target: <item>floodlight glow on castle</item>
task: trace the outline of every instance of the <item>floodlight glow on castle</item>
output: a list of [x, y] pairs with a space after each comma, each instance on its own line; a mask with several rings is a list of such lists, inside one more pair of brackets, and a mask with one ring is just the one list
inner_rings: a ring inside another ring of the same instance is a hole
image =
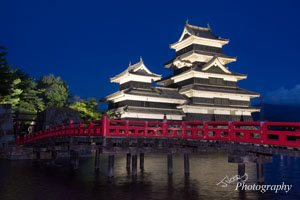
[[[192, 25], [186, 23], [180, 39], [175, 43], [169, 46], [176, 51], [175, 58], [165, 64], [165, 67], [173, 70], [173, 75], [161, 79], [161, 75], [153, 73], [146, 67], [142, 59], [138, 63], [131, 65], [124, 71], [118, 75], [110, 79], [113, 82], [120, 84], [120, 90], [104, 98], [104, 101], [109, 103], [109, 110], [118, 114], [116, 118], [132, 120], [161, 120], [166, 116], [168, 120], [183, 120], [214, 121], [252, 121], [251, 113], [260, 111], [259, 109], [250, 106], [250, 98], [260, 97], [258, 93], [239, 88], [237, 84], [239, 80], [246, 79], [247, 75], [231, 71], [225, 65], [231, 62], [235, 62], [237, 58], [223, 54], [222, 49], [223, 45], [228, 44], [229, 40], [217, 36], [212, 32], [210, 27], [205, 28]], [[163, 87], [153, 87], [152, 82], [154, 81]]]

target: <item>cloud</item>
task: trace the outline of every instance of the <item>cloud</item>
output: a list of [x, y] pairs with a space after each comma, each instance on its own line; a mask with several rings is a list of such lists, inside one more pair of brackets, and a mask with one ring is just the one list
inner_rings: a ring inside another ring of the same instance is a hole
[[264, 99], [264, 102], [267, 103], [279, 105], [300, 105], [300, 83], [293, 88], [291, 89], [284, 88], [286, 87], [280, 87], [279, 89], [267, 93]]

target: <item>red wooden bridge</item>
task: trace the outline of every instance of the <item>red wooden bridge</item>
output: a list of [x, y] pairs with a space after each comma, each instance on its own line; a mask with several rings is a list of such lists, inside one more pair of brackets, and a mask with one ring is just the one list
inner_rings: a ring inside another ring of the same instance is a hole
[[189, 154], [206, 151], [209, 149], [228, 151], [228, 162], [238, 163], [238, 174], [242, 177], [245, 173], [245, 163], [252, 162], [257, 163], [257, 176], [258, 182], [264, 182], [264, 163], [268, 162], [272, 162], [272, 155], [277, 154], [300, 157], [300, 123], [272, 122], [208, 122], [196, 121], [168, 122], [165, 120], [161, 122], [133, 121], [117, 120], [110, 120], [104, 115], [102, 120], [76, 123], [70, 123], [36, 132], [35, 134], [27, 135], [21, 138], [19, 136], [15, 139], [17, 144], [32, 148], [36, 154], [36, 158], [39, 159], [41, 153], [51, 153], [51, 159], [55, 161], [58, 153], [67, 153], [70, 157], [73, 168], [77, 169], [79, 165], [80, 150], [95, 150], [95, 169], [99, 169], [100, 154], [108, 154], [108, 177], [114, 176], [114, 154], [127, 154], [126, 168], [130, 171], [131, 161], [132, 158], [132, 175], [137, 176], [137, 155], [140, 154], [140, 168], [144, 169], [144, 153], [167, 153], [168, 173], [170, 176], [173, 172], [172, 155], [176, 153], [184, 153], [184, 170], [185, 174], [189, 174]]
[[43, 130], [30, 135], [25, 135], [23, 138], [17, 137], [16, 142], [19, 145], [29, 145], [34, 142], [48, 138], [53, 138], [67, 136], [91, 136], [114, 137], [143, 137], [149, 138], [153, 137], [158, 138], [177, 138], [198, 140], [221, 141], [227, 141], [239, 143], [274, 145], [290, 147], [300, 147], [300, 123], [282, 122], [226, 122], [214, 121], [210, 122], [194, 121], [172, 122], [158, 122], [136, 121], [114, 120], [108, 120], [107, 116], [103, 116], [103, 120], [75, 123], [71, 123]]

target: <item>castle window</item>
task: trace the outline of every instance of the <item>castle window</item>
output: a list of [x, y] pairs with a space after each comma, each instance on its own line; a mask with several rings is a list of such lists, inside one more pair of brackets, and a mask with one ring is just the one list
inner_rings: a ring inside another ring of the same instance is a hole
[[229, 99], [219, 98], [214, 98], [214, 103], [215, 105], [219, 105], [228, 106], [229, 104]]
[[224, 80], [220, 78], [216, 78], [210, 77], [209, 80], [209, 84], [218, 85], [224, 85]]

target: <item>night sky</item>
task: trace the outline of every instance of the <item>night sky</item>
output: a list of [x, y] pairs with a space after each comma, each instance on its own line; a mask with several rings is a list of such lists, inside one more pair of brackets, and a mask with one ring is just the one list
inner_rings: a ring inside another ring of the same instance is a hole
[[240, 87], [260, 93], [267, 103], [288, 104], [300, 104], [300, 66], [299, 62], [300, 30], [300, 1], [164, 1], [93, 1], [27, 0], [22, 1], [2, 0], [0, 6], [1, 10], [0, 14], [1, 20], [0, 45], [5, 46], [8, 52], [8, 62], [28, 73], [35, 78], [50, 74], [61, 77], [69, 85], [71, 94], [84, 98], [89, 97], [101, 98], [116, 91], [119, 85], [110, 83], [109, 79], [126, 69], [130, 61], [134, 64], [142, 57], [146, 66], [153, 72], [165, 76], [172, 73], [162, 65], [175, 56], [175, 51], [169, 48], [169, 44], [175, 43], [180, 37], [187, 19], [189, 24], [206, 27], [208, 22], [213, 32], [220, 37], [230, 39], [229, 44], [224, 46], [223, 52], [228, 55], [237, 57], [237, 62], [227, 65], [231, 71], [248, 74], [248, 79], [239, 82]]

